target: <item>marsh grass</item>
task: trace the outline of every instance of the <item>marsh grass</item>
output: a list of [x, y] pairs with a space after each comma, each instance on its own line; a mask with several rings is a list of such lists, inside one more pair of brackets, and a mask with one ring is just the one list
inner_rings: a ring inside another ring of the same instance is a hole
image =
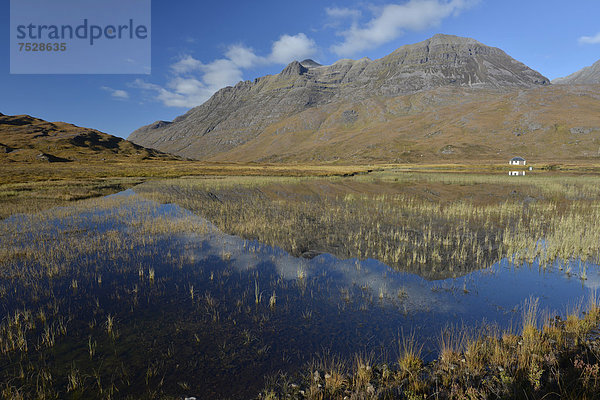
[[[177, 255], [162, 251], [171, 235], [212, 232], [212, 228], [195, 216], [175, 211], [167, 218], [158, 218], [158, 205], [120, 196], [112, 198], [86, 200], [67, 207], [47, 210], [31, 216], [17, 215], [0, 223], [0, 285], [3, 295], [3, 309], [0, 313], [0, 398], [114, 398], [115, 393], [136, 393], [143, 397], [154, 397], [153, 393], [163, 393], [163, 399], [174, 389], [165, 388], [165, 374], [173, 368], [166, 363], [176, 355], [172, 342], [165, 346], [144, 342], [146, 336], [162, 330], [164, 326], [138, 331], [131, 318], [145, 325], [144, 314], [156, 306], [163, 307], [171, 303], [164, 299], [173, 284], [166, 277], [172, 271], [190, 265]], [[144, 360], [150, 363], [144, 386], [136, 376]], [[212, 311], [217, 316], [223, 310]]]
[[[414, 330], [409, 336], [405, 336], [402, 332], [402, 337], [399, 342], [398, 372], [395, 378], [398, 381], [406, 383], [410, 391], [417, 393], [422, 391], [423, 389], [422, 385], [424, 384], [422, 377], [424, 364], [422, 358], [422, 345], [419, 345], [415, 337]], [[388, 370], [387, 365], [385, 370]]]
[[[518, 335], [491, 326], [477, 332], [469, 327], [448, 327], [440, 336], [440, 353], [436, 359], [426, 364], [421, 358], [420, 348], [413, 336], [402, 337], [400, 344], [400, 355], [395, 364], [373, 364], [373, 357], [356, 356], [351, 369], [337, 369], [339, 386], [333, 393], [314, 383], [320, 381], [314, 367], [310, 371], [310, 379], [305, 380], [293, 390], [286, 392], [286, 398], [303, 399], [386, 398], [414, 399], [419, 398], [454, 399], [486, 399], [491, 398], [540, 399], [549, 398], [590, 399], [597, 398], [597, 391], [600, 387], [600, 340], [596, 334], [600, 318], [600, 308], [594, 295], [587, 306], [587, 311], [583, 313], [576, 311], [564, 320], [557, 317], [547, 320], [543, 327], [538, 327], [540, 316], [537, 299], [529, 298], [523, 306], [523, 325]], [[262, 393], [270, 392], [275, 398], [282, 392], [276, 383]], [[317, 371], [327, 371], [331, 370], [321, 366]], [[311, 386], [310, 391], [302, 389]]]
[[98, 178], [91, 177], [81, 180], [72, 180], [66, 179], [50, 181], [32, 181], [0, 184], [0, 220], [11, 215], [21, 213], [33, 213], [59, 206], [70, 205], [79, 200], [105, 196], [119, 192], [143, 182], [143, 179], [135, 178]]
[[261, 165], [215, 164], [198, 162], [161, 160], [163, 161], [114, 162], [90, 163], [83, 162], [63, 163], [32, 163], [10, 162], [0, 164], [0, 219], [19, 213], [30, 213], [43, 211], [53, 207], [70, 205], [75, 201], [109, 195], [132, 187], [147, 180], [162, 178], [179, 178], [185, 176], [202, 176], [220, 179], [224, 176], [247, 176], [295, 177], [340, 176], [364, 173], [375, 168], [371, 166], [301, 165]]
[[600, 226], [600, 178], [593, 176], [532, 176], [518, 181], [506, 176], [443, 173], [432, 174], [412, 173], [402, 174], [386, 171], [350, 178], [331, 178], [326, 180], [311, 178], [231, 177], [218, 180], [186, 179], [157, 182], [136, 187], [136, 192], [159, 202], [176, 203], [204, 217], [226, 232], [282, 248], [294, 255], [311, 257], [320, 252], [328, 252], [340, 257], [375, 258], [393, 267], [433, 279], [456, 277], [476, 269], [482, 269], [506, 257], [515, 264], [536, 261], [543, 265], [550, 265], [558, 260], [594, 261], [599, 258]]

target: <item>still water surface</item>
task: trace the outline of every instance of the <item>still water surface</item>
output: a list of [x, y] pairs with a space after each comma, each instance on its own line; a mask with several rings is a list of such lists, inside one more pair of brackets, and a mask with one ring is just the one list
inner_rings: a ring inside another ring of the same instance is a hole
[[[525, 300], [538, 297], [540, 309], [549, 311], [547, 315], [563, 315], [600, 287], [599, 266], [585, 263], [587, 280], [578, 277], [583, 264], [576, 260], [540, 268], [537, 264], [514, 266], [505, 259], [484, 270], [478, 270], [460, 278], [430, 281], [413, 274], [396, 271], [377, 260], [339, 259], [325, 253], [311, 259], [295, 258], [278, 248], [222, 233], [203, 219], [175, 205], [152, 203], [129, 190], [106, 200], [124, 199], [123, 205], [78, 210], [76, 215], [45, 218], [41, 223], [38, 216], [17, 215], [0, 222], [3, 241], [19, 226], [41, 226], [12, 237], [10, 245], [19, 246], [42, 236], [56, 242], [55, 249], [69, 235], [83, 235], [81, 240], [113, 231], [136, 237], [141, 214], [146, 225], [159, 218], [206, 227], [205, 232], [161, 234], [157, 240], [146, 242], [135, 239], [127, 252], [98, 251], [69, 258], [71, 274], [40, 279], [35, 290], [30, 281], [17, 278], [3, 282], [4, 292], [0, 316], [5, 320], [18, 309], [50, 310], [53, 303], [60, 303], [60, 310], [48, 315], [46, 325], [63, 317], [69, 330], [50, 347], [34, 346], [44, 328], [32, 330], [29, 349], [0, 356], [0, 372], [4, 383], [16, 375], [21, 365], [32, 365], [31, 369], [47, 368], [53, 371], [56, 387], [67, 388], [67, 375], [75, 366], [87, 386], [104, 386], [96, 381], [111, 382], [121, 395], [163, 393], [174, 396], [195, 396], [199, 398], [251, 398], [264, 386], [264, 378], [282, 371], [292, 375], [316, 357], [353, 357], [356, 353], [373, 354], [376, 360], [393, 362], [398, 353], [398, 339], [413, 334], [422, 345], [425, 359], [435, 358], [440, 332], [450, 325], [478, 327], [491, 324], [503, 329], [519, 329]], [[24, 268], [42, 268], [44, 263], [27, 262]], [[112, 333], [108, 333], [107, 318], [112, 318]]]

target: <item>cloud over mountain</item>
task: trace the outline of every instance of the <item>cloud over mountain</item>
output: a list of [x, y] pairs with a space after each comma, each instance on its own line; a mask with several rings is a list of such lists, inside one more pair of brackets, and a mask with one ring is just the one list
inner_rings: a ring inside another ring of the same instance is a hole
[[303, 33], [293, 35], [284, 34], [277, 40], [273, 42], [270, 54], [263, 56], [257, 55], [253, 49], [242, 44], [230, 45], [224, 53], [224, 57], [205, 63], [188, 54], [181, 55], [178, 60], [170, 66], [171, 73], [165, 86], [152, 83], [139, 79], [134, 81], [130, 86], [149, 92], [155, 100], [162, 102], [165, 106], [187, 108], [196, 106], [208, 100], [215, 92], [224, 87], [233, 85], [243, 79], [243, 70], [252, 67], [274, 64], [286, 64], [296, 59], [302, 59], [314, 56], [317, 51], [317, 44]]
[[[378, 8], [373, 17], [367, 22], [361, 25], [353, 23], [351, 27], [338, 33], [344, 38], [342, 42], [332, 46], [331, 51], [340, 56], [351, 56], [362, 51], [372, 49], [398, 38], [407, 30], [416, 31], [438, 26], [446, 18], [458, 14], [474, 5], [477, 1], [469, 0], [411, 0], [401, 4], [388, 4]], [[358, 14], [359, 10], [341, 9], [332, 9], [327, 14], [331, 16], [341, 18]]]

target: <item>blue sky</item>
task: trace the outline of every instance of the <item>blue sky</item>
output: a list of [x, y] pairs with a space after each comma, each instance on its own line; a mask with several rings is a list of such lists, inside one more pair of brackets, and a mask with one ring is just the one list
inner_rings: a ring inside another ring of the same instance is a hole
[[[304, 0], [300, 2], [278, 0], [242, 1], [152, 0], [152, 73], [148, 75], [10, 75], [9, 70], [9, 28], [2, 29], [0, 68], [0, 112], [8, 115], [28, 114], [52, 121], [64, 121], [125, 137], [134, 129], [157, 120], [170, 120], [202, 102], [221, 87], [268, 74], [279, 73], [289, 61], [310, 57], [323, 64], [330, 64], [341, 58], [382, 57], [403, 45], [422, 41], [437, 33], [472, 37], [488, 45], [501, 48], [513, 57], [552, 79], [569, 74], [600, 60], [600, 3], [596, 0], [530, 0], [360, 0], [340, 1]], [[9, 27], [9, 0], [2, 0], [0, 8], [0, 26]]]

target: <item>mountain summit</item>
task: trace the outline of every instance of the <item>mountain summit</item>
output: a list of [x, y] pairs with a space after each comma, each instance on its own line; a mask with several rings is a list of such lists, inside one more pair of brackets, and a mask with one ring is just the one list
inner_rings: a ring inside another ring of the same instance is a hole
[[306, 59], [302, 61], [301, 60], [300, 64], [307, 68], [311, 68], [323, 66], [311, 59]]
[[[206, 102], [169, 123], [159, 121], [141, 128], [131, 134], [129, 140], [141, 145], [196, 159], [211, 159], [256, 139], [266, 131], [277, 131], [278, 135], [286, 133], [313, 132], [324, 129], [331, 131], [352, 125], [364, 116], [351, 107], [334, 121], [325, 121], [338, 105], [350, 102], [367, 103], [444, 88], [461, 88], [503, 91], [515, 89], [527, 89], [550, 84], [547, 78], [510, 57], [500, 49], [486, 46], [473, 39], [447, 35], [436, 35], [422, 42], [401, 47], [389, 55], [377, 60], [365, 58], [358, 60], [342, 59], [331, 65], [323, 66], [311, 60], [295, 61], [286, 66], [281, 73], [239, 83], [235, 86], [221, 89]], [[281, 123], [308, 110], [314, 111], [310, 118], [292, 123]]]

